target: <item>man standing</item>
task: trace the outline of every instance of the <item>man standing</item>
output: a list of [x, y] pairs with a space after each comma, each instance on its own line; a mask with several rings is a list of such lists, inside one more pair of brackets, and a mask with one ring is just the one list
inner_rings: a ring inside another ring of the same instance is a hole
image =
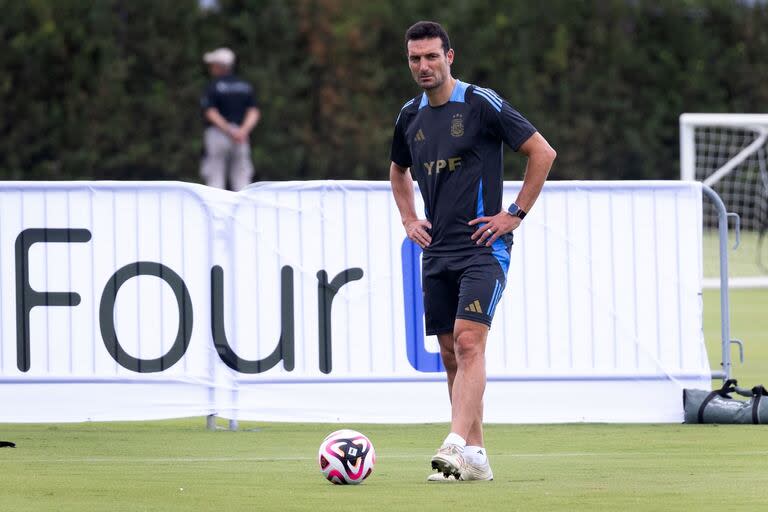
[[[538, 197], [556, 155], [545, 139], [523, 116], [492, 90], [465, 83], [452, 77], [450, 67], [455, 57], [447, 33], [439, 24], [422, 20], [409, 28], [405, 37], [409, 66], [414, 79], [424, 92], [404, 104], [396, 121], [391, 151], [390, 181], [407, 236], [423, 249], [423, 284], [426, 331], [428, 335], [437, 335], [447, 376], [449, 397], [452, 407], [451, 431], [431, 461], [438, 473], [429, 476], [428, 480], [492, 480], [493, 476], [484, 447], [482, 424], [483, 398], [486, 383], [485, 364], [485, 345], [492, 318], [506, 283], [513, 229], [517, 228]], [[503, 162], [503, 143], [528, 157], [523, 186], [515, 202], [507, 209], [502, 206]], [[415, 211], [412, 175], [416, 177], [424, 200], [426, 219], [419, 219]]]
[[212, 81], [208, 84], [201, 100], [201, 104], [206, 125], [204, 136], [205, 153], [201, 167], [201, 174], [207, 185], [219, 188], [227, 188], [228, 181], [230, 190], [239, 191], [250, 183], [253, 176], [253, 167], [250, 154], [249, 135], [260, 119], [260, 112], [256, 103], [251, 85], [232, 74], [235, 56], [229, 48], [219, 48], [204, 55], [203, 61], [208, 65]]

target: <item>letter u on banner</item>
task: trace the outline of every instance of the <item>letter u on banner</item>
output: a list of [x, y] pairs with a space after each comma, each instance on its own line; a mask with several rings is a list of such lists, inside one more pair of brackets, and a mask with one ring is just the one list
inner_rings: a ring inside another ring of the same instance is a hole
[[441, 372], [445, 370], [439, 353], [426, 350], [424, 335], [424, 321], [423, 292], [421, 282], [420, 256], [422, 252], [421, 248], [407, 237], [401, 247], [401, 253], [404, 301], [404, 313], [406, 336], [407, 357], [412, 367], [418, 371], [425, 372]]

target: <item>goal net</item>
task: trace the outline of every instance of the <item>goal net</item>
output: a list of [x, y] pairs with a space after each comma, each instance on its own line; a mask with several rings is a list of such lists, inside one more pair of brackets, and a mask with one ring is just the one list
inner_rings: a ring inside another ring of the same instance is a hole
[[[738, 213], [741, 223], [741, 241], [739, 249], [729, 253], [729, 273], [731, 287], [768, 287], [768, 241], [764, 240], [768, 226], [768, 114], [682, 114], [680, 120], [681, 178], [685, 180], [698, 180], [711, 187], [720, 195], [728, 211]], [[713, 205], [705, 202], [703, 215], [704, 229], [704, 287], [718, 286], [719, 264], [719, 250], [717, 232], [717, 214]], [[731, 247], [735, 239], [731, 233]]]

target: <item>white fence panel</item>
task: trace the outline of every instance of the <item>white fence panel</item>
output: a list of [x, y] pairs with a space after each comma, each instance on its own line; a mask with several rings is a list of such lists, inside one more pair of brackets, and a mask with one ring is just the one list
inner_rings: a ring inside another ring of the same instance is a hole
[[[7, 183], [0, 185], [0, 377], [1, 421], [75, 421], [89, 419], [143, 419], [216, 413], [231, 418], [264, 420], [416, 422], [449, 420], [450, 412], [435, 337], [425, 337], [421, 304], [420, 248], [407, 241], [387, 182], [290, 182], [257, 184], [238, 194], [178, 183], [102, 183]], [[683, 387], [709, 388], [710, 376], [701, 330], [701, 185], [681, 182], [550, 182], [515, 236], [507, 285], [488, 341], [486, 418], [498, 422], [602, 421], [681, 421]], [[504, 204], [514, 201], [520, 183], [506, 183]], [[29, 345], [24, 343], [24, 318], [29, 308]]]

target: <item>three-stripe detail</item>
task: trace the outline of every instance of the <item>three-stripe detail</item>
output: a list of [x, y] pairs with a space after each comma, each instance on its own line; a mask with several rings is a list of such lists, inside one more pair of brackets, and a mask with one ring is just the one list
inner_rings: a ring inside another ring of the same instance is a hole
[[[496, 279], [494, 291], [492, 295], [488, 310], [487, 315], [492, 317], [494, 313], [502, 294], [503, 288], [500, 282]], [[483, 311], [479, 300], [475, 299], [474, 301], [464, 308], [464, 310], [476, 313], [483, 313]]]
[[498, 280], [496, 280], [496, 285], [492, 297], [489, 308], [488, 315], [493, 316], [497, 305], [500, 299], [503, 288]]
[[395, 124], [398, 122], [403, 110], [407, 108], [409, 106], [414, 103], [415, 98], [414, 98], [405, 103], [401, 108], [401, 110], [396, 119], [396, 123]]
[[493, 107], [493, 108], [499, 112], [501, 112], [502, 108], [502, 104], [503, 100], [496, 92], [490, 89], [483, 88], [475, 86], [472, 92], [482, 97], [488, 101]]

